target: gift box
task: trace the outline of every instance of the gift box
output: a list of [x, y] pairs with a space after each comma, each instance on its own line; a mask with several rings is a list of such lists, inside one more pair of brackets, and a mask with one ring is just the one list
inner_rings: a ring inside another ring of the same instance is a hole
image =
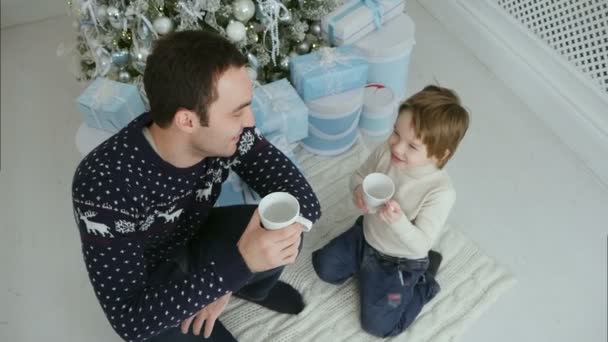
[[375, 84], [367, 85], [364, 91], [364, 100], [363, 109], [359, 123], [359, 127], [369, 133], [376, 134], [380, 134], [392, 129], [397, 115], [397, 109], [398, 103], [391, 89], [382, 85]]
[[283, 79], [261, 86], [256, 86], [252, 102], [252, 110], [255, 117], [256, 126], [264, 135], [276, 134], [280, 134], [285, 136], [289, 142], [295, 142], [305, 138], [308, 134], [308, 109], [296, 91], [292, 86], [287, 79]]
[[397, 16], [404, 11], [405, 4], [403, 0], [349, 0], [323, 18], [321, 23], [324, 34], [332, 45], [340, 46], [354, 43], [369, 33], [381, 27], [383, 23]]
[[[272, 134], [264, 137], [268, 140], [272, 145], [283, 153], [286, 157], [290, 159], [291, 162], [299, 168], [299, 163], [296, 156], [295, 157], [294, 148], [298, 144], [290, 143], [285, 135], [277, 134]], [[307, 129], [308, 132], [308, 126]]]
[[324, 47], [312, 53], [293, 57], [290, 61], [290, 71], [292, 83], [305, 102], [308, 102], [323, 97], [345, 92], [352, 89], [361, 88], [367, 83], [368, 67], [367, 61], [358, 49], [352, 46], [343, 46], [338, 48], [332, 48]]
[[323, 156], [334, 156], [345, 152], [351, 148], [356, 142], [358, 135], [358, 123], [354, 122], [352, 126], [346, 131], [340, 134], [332, 135], [324, 133], [311, 125], [309, 128], [309, 136], [301, 142], [302, 147], [311, 153]]
[[[230, 171], [229, 175], [225, 182], [222, 185], [221, 194], [216, 202], [216, 206], [224, 206], [246, 204], [256, 204], [260, 202], [261, 196], [246, 183], [234, 172]], [[285, 135], [279, 134], [274, 134], [265, 137], [272, 145], [278, 149], [298, 167], [299, 163], [293, 151], [296, 144], [290, 143]]]
[[240, 205], [245, 204], [245, 200], [243, 190], [243, 186], [244, 184], [238, 175], [232, 171], [230, 171], [229, 175], [222, 185], [220, 195], [216, 201], [215, 206], [218, 207], [225, 206]]
[[103, 78], [97, 78], [90, 84], [76, 100], [77, 105], [83, 117], [84, 122], [90, 127], [101, 129], [114, 133], [124, 127], [133, 119], [146, 111], [145, 106], [138, 89], [135, 85], [118, 82]]
[[392, 89], [399, 101], [405, 98], [411, 52], [415, 43], [414, 35], [415, 27], [413, 22], [410, 17], [402, 13], [379, 29], [369, 34], [356, 43], [355, 46], [359, 47], [367, 58], [369, 63], [369, 70], [368, 79], [370, 83], [377, 83], [382, 84]]
[[354, 122], [359, 120], [360, 114], [363, 106], [364, 92], [364, 88], [359, 88], [343, 93], [317, 99], [306, 103], [309, 109], [309, 124], [324, 133], [336, 135], [345, 132], [352, 126]]

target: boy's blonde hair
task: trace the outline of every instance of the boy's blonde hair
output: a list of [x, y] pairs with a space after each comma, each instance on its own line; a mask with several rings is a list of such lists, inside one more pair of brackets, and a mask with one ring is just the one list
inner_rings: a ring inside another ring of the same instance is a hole
[[[462, 106], [459, 98], [453, 90], [439, 86], [429, 85], [419, 92], [413, 95], [400, 105], [399, 110], [399, 115], [407, 111], [412, 112], [412, 125], [417, 138], [421, 140], [426, 145], [428, 156], [437, 158], [439, 168], [443, 168], [447, 162], [454, 154], [460, 142], [464, 136], [469, 126], [469, 114], [466, 109]], [[445, 155], [445, 150], [449, 150], [449, 155]]]

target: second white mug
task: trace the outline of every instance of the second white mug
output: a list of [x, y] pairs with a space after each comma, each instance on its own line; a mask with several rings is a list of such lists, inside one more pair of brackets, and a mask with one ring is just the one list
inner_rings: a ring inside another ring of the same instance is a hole
[[363, 194], [364, 201], [370, 213], [374, 213], [383, 205], [393, 197], [395, 189], [394, 183], [390, 177], [382, 173], [372, 173], [365, 177], [362, 184]]

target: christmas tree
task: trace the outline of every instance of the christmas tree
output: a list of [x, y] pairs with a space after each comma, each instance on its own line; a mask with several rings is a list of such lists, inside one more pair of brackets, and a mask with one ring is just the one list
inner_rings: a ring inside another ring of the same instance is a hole
[[71, 12], [75, 15], [78, 38], [76, 49], [80, 63], [80, 80], [89, 80], [98, 77], [104, 77], [141, 86], [146, 59], [152, 48], [154, 40], [173, 31], [197, 29], [215, 31], [233, 42], [249, 60], [249, 72], [262, 84], [288, 76], [289, 60], [295, 55], [306, 54], [328, 44], [322, 36], [320, 21], [326, 14], [341, 4], [344, 0], [139, 0], [73, 0], [68, 2]]

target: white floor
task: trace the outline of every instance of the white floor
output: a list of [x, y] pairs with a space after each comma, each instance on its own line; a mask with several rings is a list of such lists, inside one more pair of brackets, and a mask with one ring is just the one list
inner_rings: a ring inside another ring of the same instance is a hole
[[[433, 81], [456, 89], [472, 113], [472, 127], [449, 168], [459, 193], [450, 222], [466, 232], [490, 254], [509, 267], [519, 280], [518, 285], [500, 300], [464, 334], [462, 341], [586, 341], [607, 341], [606, 283], [608, 228], [608, 187], [598, 181], [540, 120], [436, 21], [415, 2], [410, 0], [409, 11], [417, 25], [417, 42], [412, 61], [409, 88], [413, 91]], [[79, 238], [73, 221], [70, 198], [71, 177], [80, 157], [73, 142], [80, 119], [73, 103], [81, 88], [69, 73], [67, 60], [56, 57], [58, 43], [73, 43], [73, 31], [70, 18], [60, 17], [37, 23], [2, 30], [0, 220], [0, 341], [117, 341], [97, 304], [87, 278], [79, 247]]]

